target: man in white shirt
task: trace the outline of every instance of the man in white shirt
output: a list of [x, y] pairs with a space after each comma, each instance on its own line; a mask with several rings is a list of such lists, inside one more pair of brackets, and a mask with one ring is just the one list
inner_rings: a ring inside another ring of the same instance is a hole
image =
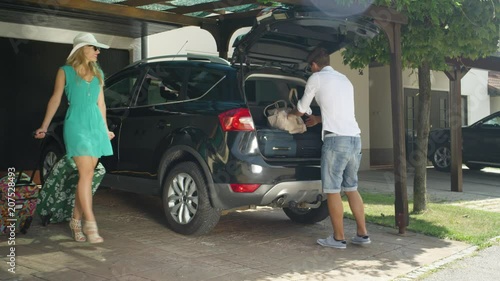
[[[330, 56], [325, 48], [317, 48], [310, 54], [308, 59], [313, 75], [308, 79], [303, 97], [297, 102], [297, 109], [289, 113], [297, 116], [308, 115], [305, 124], [310, 127], [322, 122], [322, 134], [323, 142], [321, 162], [321, 171], [323, 192], [327, 194], [328, 207], [334, 233], [325, 239], [318, 239], [317, 243], [323, 246], [342, 249], [346, 248], [347, 243], [344, 236], [343, 217], [343, 206], [340, 192], [344, 191], [348, 198], [349, 205], [357, 223], [357, 234], [350, 240], [354, 244], [367, 244], [371, 243], [366, 227], [363, 201], [357, 189], [358, 183], [358, 171], [361, 159], [361, 147], [360, 130], [354, 114], [354, 94], [353, 85], [346, 76], [334, 70], [330, 65]], [[320, 108], [321, 116], [311, 115], [310, 105], [314, 97]]]

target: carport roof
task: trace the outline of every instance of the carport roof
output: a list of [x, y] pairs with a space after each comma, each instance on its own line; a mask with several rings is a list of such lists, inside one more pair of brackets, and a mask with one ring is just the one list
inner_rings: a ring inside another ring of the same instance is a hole
[[201, 26], [205, 24], [215, 24], [219, 19], [254, 17], [264, 6], [254, 0], [173, 0], [169, 1], [147, 0], [81, 0], [77, 1], [57, 0], [48, 1], [30, 0], [21, 0], [13, 1], [0, 1], [0, 17], [2, 21], [40, 26], [64, 28], [82, 31], [137, 38], [185, 26]]
[[[63, 28], [135, 38], [141, 37], [185, 26], [208, 26], [219, 25], [223, 21], [238, 21], [239, 25], [251, 26], [256, 15], [267, 6], [255, 0], [170, 0], [166, 1], [152, 0], [80, 0], [76, 1], [60, 0], [43, 1], [37, 0], [8, 0], [0, 2], [0, 17], [1, 21], [41, 26]], [[380, 16], [384, 21], [400, 23], [405, 23], [405, 17], [388, 8], [366, 6], [365, 14], [375, 19]], [[280, 0], [280, 4], [304, 6], [323, 5], [327, 9], [343, 10], [330, 0]]]

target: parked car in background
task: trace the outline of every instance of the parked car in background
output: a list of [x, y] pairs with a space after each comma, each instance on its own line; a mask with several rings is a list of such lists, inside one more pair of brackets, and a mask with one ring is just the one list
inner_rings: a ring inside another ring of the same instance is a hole
[[[479, 170], [485, 167], [500, 167], [500, 111], [492, 114], [480, 120], [469, 126], [462, 127], [462, 159], [464, 164], [471, 170]], [[429, 136], [428, 157], [437, 171], [450, 171], [451, 164], [450, 135], [450, 128], [432, 130]]]
[[[232, 64], [222, 58], [198, 55], [169, 56], [146, 59], [135, 63], [107, 78], [104, 93], [107, 106], [107, 123], [117, 136], [112, 140], [114, 156], [101, 158], [107, 172], [102, 185], [131, 192], [161, 196], [168, 227], [181, 234], [201, 234], [209, 232], [218, 222], [221, 211], [248, 206], [266, 206], [281, 207], [290, 220], [301, 223], [315, 223], [328, 217], [326, 198], [322, 194], [320, 169], [321, 147], [321, 125], [310, 128], [306, 133], [293, 135], [269, 127], [263, 112], [266, 106], [278, 100], [288, 100], [292, 90], [302, 96], [309, 72], [306, 58], [313, 49], [320, 45], [332, 52], [339, 50], [347, 42], [360, 36], [371, 38], [379, 32], [374, 24], [360, 17], [337, 19], [320, 13], [299, 10], [275, 9], [267, 15], [261, 15], [250, 32], [236, 41]], [[62, 134], [62, 122], [54, 122], [49, 128], [55, 132], [45, 140], [42, 158], [44, 175], [48, 172], [55, 161], [64, 154]], [[314, 114], [319, 115], [319, 108], [316, 104], [312, 109]]]

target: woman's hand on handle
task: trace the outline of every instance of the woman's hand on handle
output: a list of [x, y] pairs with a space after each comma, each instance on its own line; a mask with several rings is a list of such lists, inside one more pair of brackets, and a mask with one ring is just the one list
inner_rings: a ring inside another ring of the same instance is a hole
[[41, 139], [45, 138], [47, 131], [48, 130], [44, 128], [40, 128], [35, 131], [33, 136], [37, 139]]
[[115, 137], [115, 135], [112, 131], [108, 131], [108, 135], [110, 141], [111, 140]]

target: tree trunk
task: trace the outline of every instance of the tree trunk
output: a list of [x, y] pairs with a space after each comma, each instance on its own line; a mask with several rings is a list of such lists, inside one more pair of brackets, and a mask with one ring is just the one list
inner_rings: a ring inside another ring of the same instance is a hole
[[415, 171], [414, 180], [414, 200], [413, 213], [419, 213], [426, 210], [427, 200], [426, 184], [427, 172], [426, 168], [427, 164], [427, 154], [428, 140], [430, 128], [430, 114], [431, 96], [430, 65], [428, 62], [422, 62], [421, 66], [418, 69], [419, 85], [418, 104], [417, 136], [416, 145], [414, 151], [415, 155], [413, 155], [412, 160]]

